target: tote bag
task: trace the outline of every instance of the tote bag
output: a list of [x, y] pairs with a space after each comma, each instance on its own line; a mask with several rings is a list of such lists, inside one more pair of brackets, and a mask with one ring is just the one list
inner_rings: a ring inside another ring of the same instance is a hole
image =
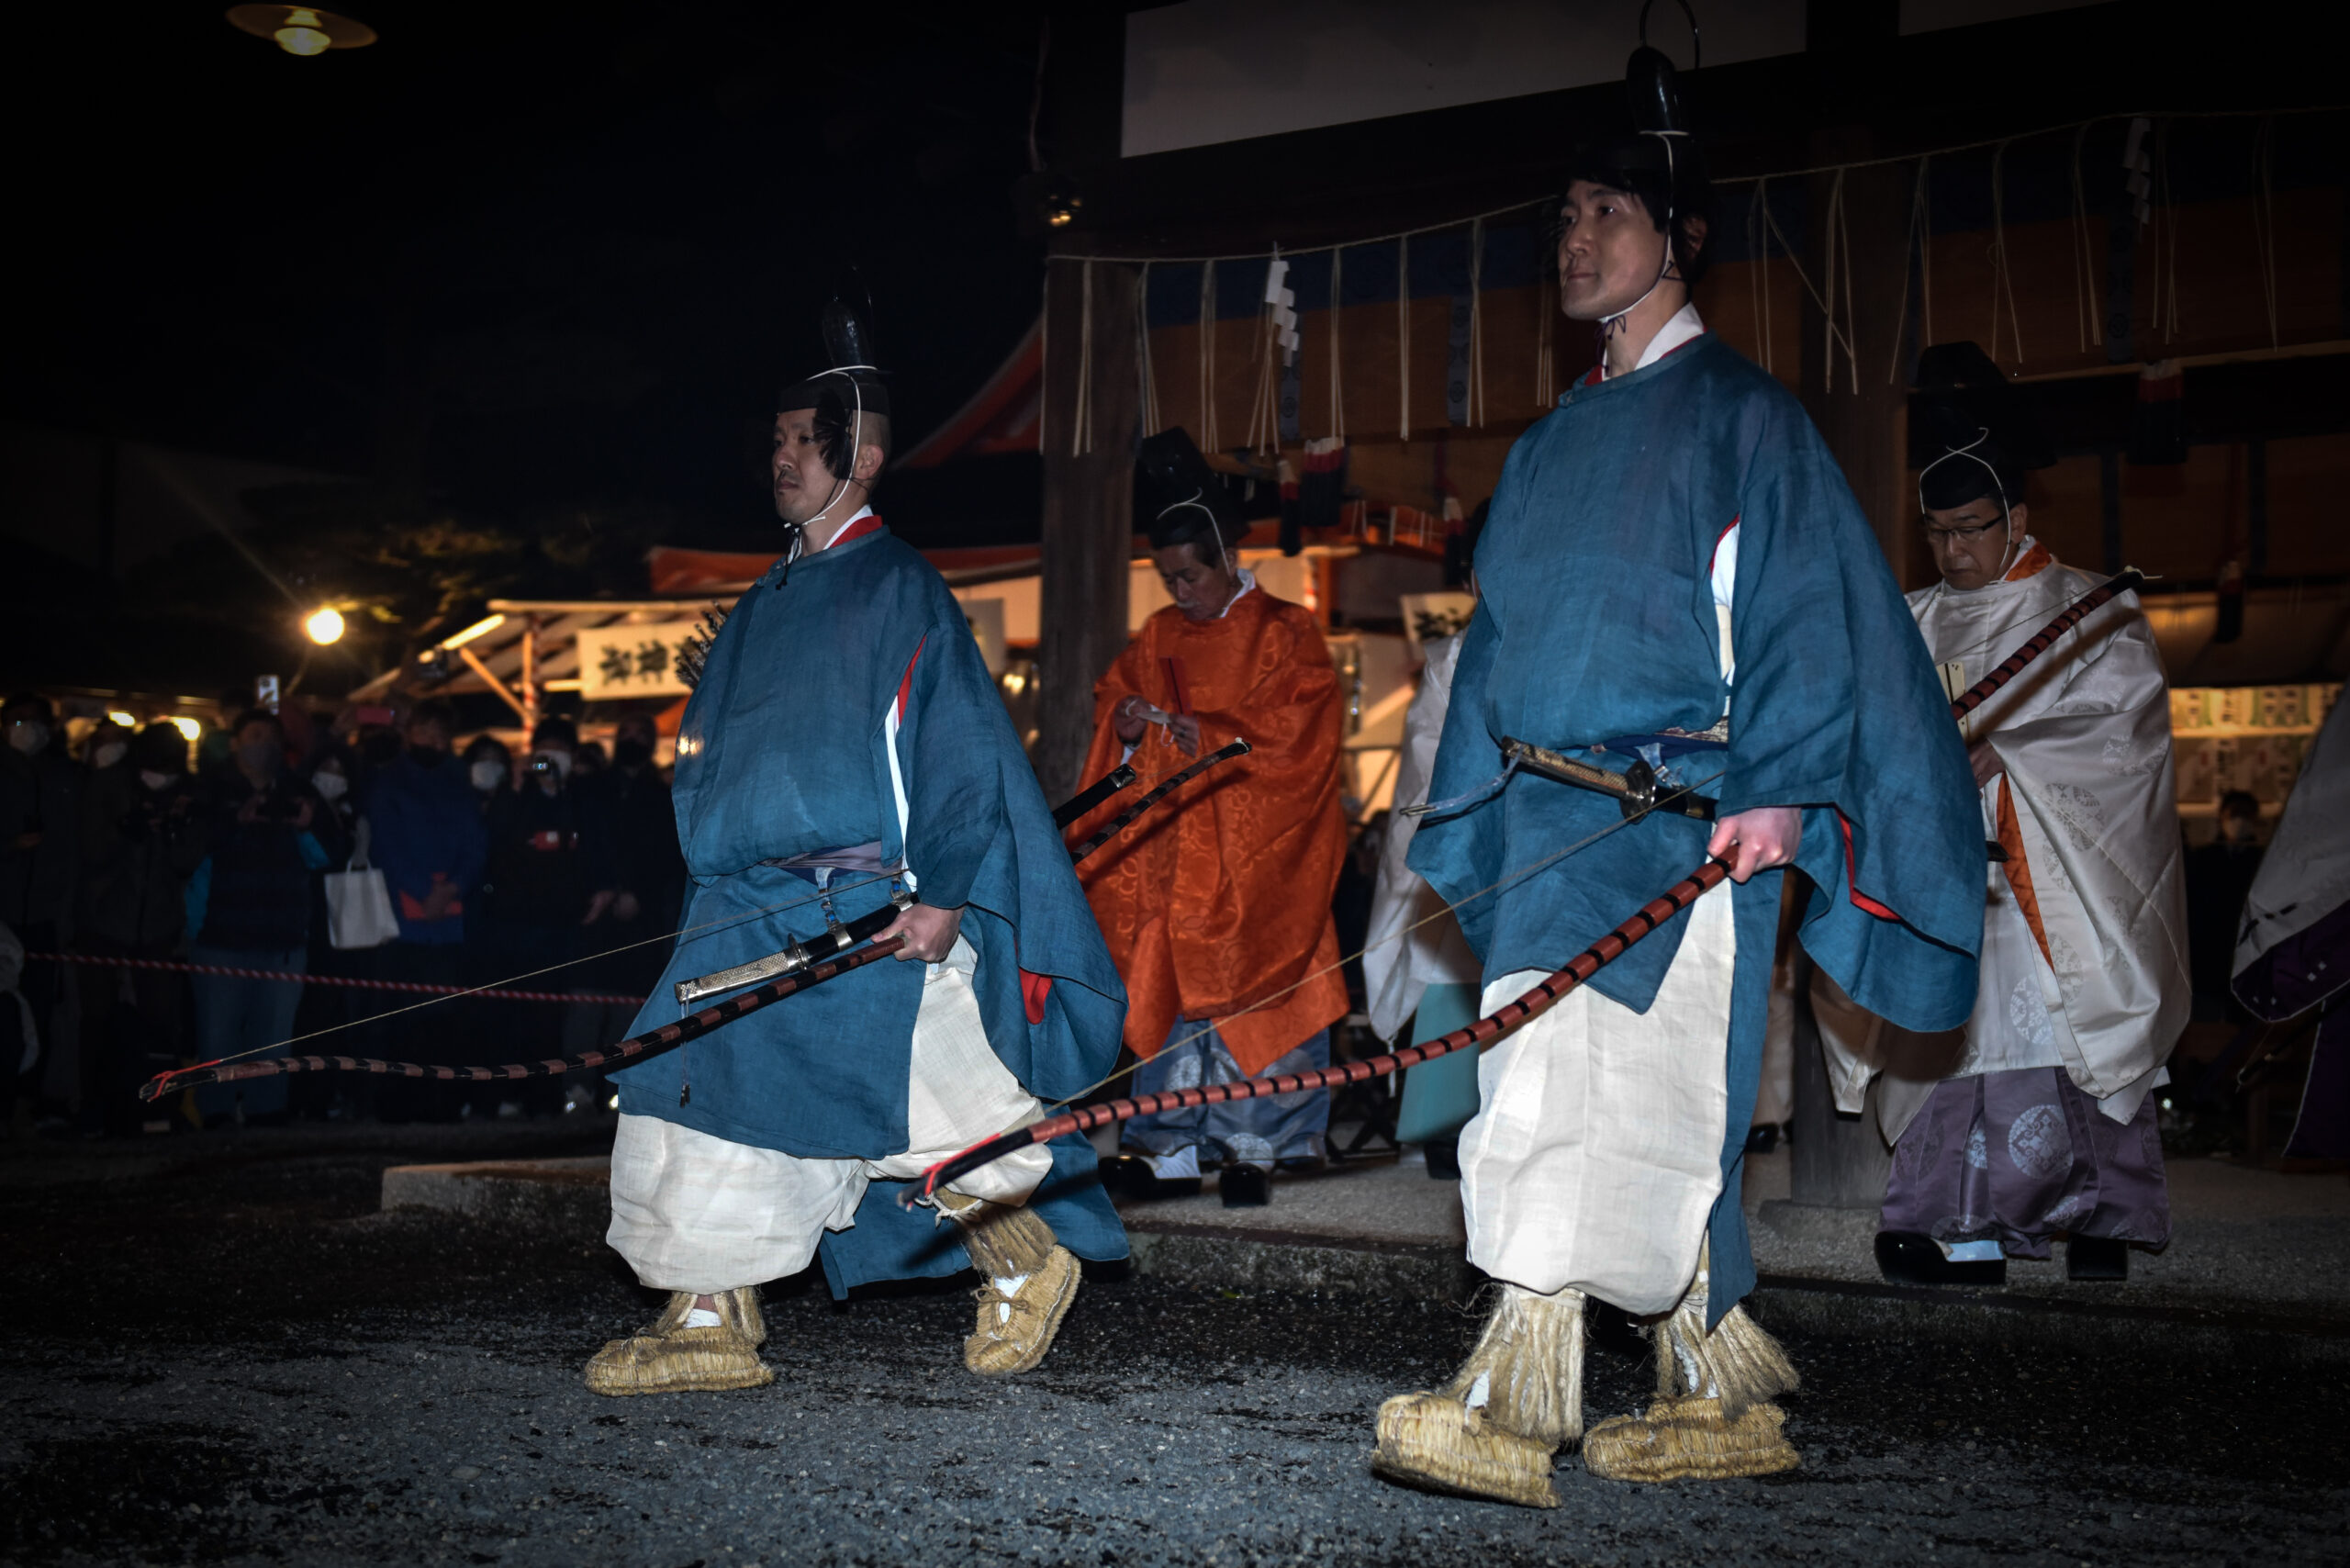
[[368, 864], [369, 826], [364, 817], [357, 823], [352, 854], [345, 870], [328, 873], [324, 879], [330, 945], [338, 950], [371, 949], [396, 940], [400, 933], [383, 872]]

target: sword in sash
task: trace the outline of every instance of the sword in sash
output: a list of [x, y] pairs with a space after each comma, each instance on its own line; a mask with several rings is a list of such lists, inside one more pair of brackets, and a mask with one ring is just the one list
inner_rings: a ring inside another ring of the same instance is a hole
[[[1645, 759], [1636, 759], [1620, 774], [1524, 741], [1505, 736], [1500, 744], [1505, 763], [1528, 773], [1616, 798], [1626, 819], [1659, 812], [1708, 822], [1717, 820], [1717, 801], [1684, 790], [1672, 790]], [[1953, 717], [1963, 721], [2064, 633], [2119, 594], [2143, 586], [2143, 573], [2132, 567], [2115, 576], [2065, 610], [1975, 688], [1958, 695], [1953, 701]], [[1994, 845], [1994, 858], [2005, 858]]]
[[[900, 887], [883, 907], [768, 956], [734, 967], [673, 983], [677, 1003], [687, 1007], [711, 996], [796, 974], [877, 935], [916, 902], [914, 895]], [[1150, 807], [1183, 783], [1224, 761], [1248, 753], [1250, 748], [1245, 738], [1237, 740], [1171, 776], [1070, 852], [1073, 864], [1082, 860]], [[1053, 812], [1056, 827], [1067, 827], [1135, 780], [1132, 766], [1123, 764]]]

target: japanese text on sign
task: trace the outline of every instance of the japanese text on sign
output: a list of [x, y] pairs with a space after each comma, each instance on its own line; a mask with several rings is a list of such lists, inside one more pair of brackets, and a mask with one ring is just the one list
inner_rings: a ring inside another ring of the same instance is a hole
[[689, 689], [677, 669], [677, 655], [684, 638], [696, 629], [692, 621], [640, 625], [616, 625], [578, 632], [577, 644], [582, 696], [590, 700], [623, 698], [685, 695]]

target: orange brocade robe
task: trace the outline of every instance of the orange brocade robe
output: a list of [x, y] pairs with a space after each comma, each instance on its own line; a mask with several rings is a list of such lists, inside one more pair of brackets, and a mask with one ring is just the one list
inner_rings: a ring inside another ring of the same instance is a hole
[[[1117, 766], [1123, 749], [1109, 715], [1133, 693], [1172, 714], [1181, 711], [1167, 661], [1174, 659], [1206, 753], [1241, 735], [1255, 749], [1186, 784], [1079, 867], [1081, 881], [1128, 992], [1125, 1043], [1145, 1058], [1160, 1049], [1177, 1018], [1211, 1019], [1240, 1068], [1252, 1076], [1348, 1012], [1331, 906], [1348, 841], [1339, 797], [1341, 703], [1335, 670], [1314, 618], [1307, 610], [1251, 588], [1218, 621], [1192, 623], [1171, 605], [1150, 617], [1096, 689], [1096, 734], [1083, 774], [1089, 783]], [[1069, 830], [1074, 843], [1190, 760], [1155, 723], [1133, 754], [1138, 781]]]

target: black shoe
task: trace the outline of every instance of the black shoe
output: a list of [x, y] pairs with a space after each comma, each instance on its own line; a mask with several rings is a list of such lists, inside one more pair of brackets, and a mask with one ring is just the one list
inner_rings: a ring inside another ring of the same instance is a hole
[[1756, 1155], [1771, 1154], [1778, 1145], [1780, 1136], [1778, 1125], [1770, 1123], [1760, 1123], [1751, 1127], [1745, 1141], [1745, 1153]]
[[1148, 1159], [1133, 1154], [1121, 1154], [1100, 1162], [1101, 1178], [1105, 1189], [1114, 1197], [1139, 1202], [1198, 1195], [1203, 1189], [1200, 1177], [1161, 1179]]
[[2073, 1236], [2067, 1243], [2067, 1278], [2076, 1281], [2102, 1282], [2122, 1282], [2128, 1278], [2128, 1244], [2121, 1238]]
[[1432, 1179], [1452, 1181], [1460, 1180], [1457, 1139], [1429, 1140], [1423, 1146], [1427, 1175]]
[[1235, 1164], [1225, 1168], [1220, 1176], [1219, 1185], [1224, 1207], [1230, 1208], [1266, 1206], [1270, 1202], [1270, 1171], [1260, 1165]]
[[1279, 1159], [1275, 1162], [1275, 1169], [1283, 1174], [1315, 1174], [1324, 1171], [1327, 1167], [1328, 1162], [1323, 1156], [1311, 1156]]
[[2006, 1259], [1958, 1261], [1949, 1259], [1932, 1238], [1915, 1232], [1880, 1231], [1874, 1238], [1874, 1253], [1884, 1278], [1889, 1282], [1905, 1285], [1949, 1285], [1999, 1286], [2005, 1284]]

